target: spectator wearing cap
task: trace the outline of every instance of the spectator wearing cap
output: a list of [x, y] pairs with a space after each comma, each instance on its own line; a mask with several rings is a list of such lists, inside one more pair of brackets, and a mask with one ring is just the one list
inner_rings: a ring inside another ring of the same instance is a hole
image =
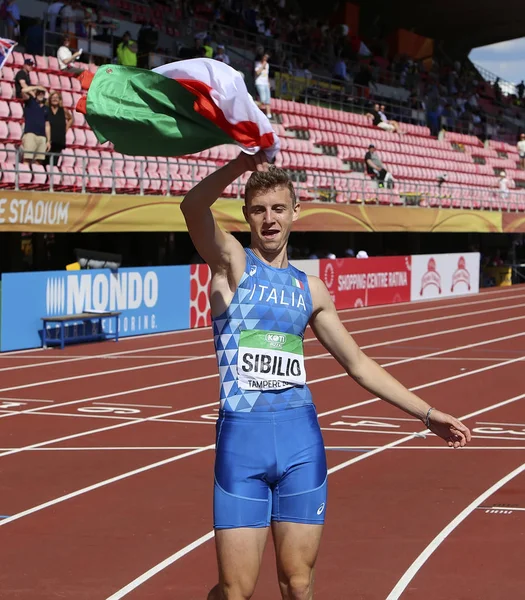
[[219, 61], [224, 63], [225, 64], [230, 65], [230, 59], [228, 55], [225, 51], [225, 46], [223, 45], [218, 45], [217, 48], [214, 58]]
[[31, 87], [30, 74], [34, 67], [34, 61], [31, 59], [25, 59], [24, 63], [21, 69], [16, 73], [15, 78], [15, 86], [16, 98], [23, 99], [23, 93], [27, 87]]
[[45, 162], [46, 153], [50, 148], [51, 134], [50, 125], [47, 112], [45, 105], [45, 96], [46, 90], [41, 86], [26, 86], [23, 91], [24, 105], [24, 132], [22, 138], [22, 144], [24, 155], [24, 162], [32, 162], [39, 161], [41, 164]]
[[131, 35], [129, 31], [126, 31], [123, 36], [121, 41], [118, 45], [116, 50], [117, 58], [117, 64], [132, 67], [137, 67], [137, 55], [138, 47], [136, 42], [131, 39]]
[[509, 180], [507, 177], [506, 173], [503, 169], [499, 175], [499, 184], [498, 184], [500, 192], [500, 197], [503, 199], [507, 199], [509, 196]]
[[73, 62], [79, 58], [83, 50], [79, 50], [74, 53], [71, 51], [70, 46], [71, 41], [69, 36], [64, 36], [63, 41], [57, 52], [57, 57], [60, 70], [64, 73], [75, 75], [81, 74], [84, 70], [73, 65]]

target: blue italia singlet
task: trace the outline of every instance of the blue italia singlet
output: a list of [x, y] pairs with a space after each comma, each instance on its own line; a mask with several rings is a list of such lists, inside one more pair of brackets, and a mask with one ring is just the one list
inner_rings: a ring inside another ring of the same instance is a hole
[[246, 267], [230, 305], [221, 315], [212, 318], [214, 338], [220, 377], [220, 402], [222, 411], [246, 412], [265, 411], [276, 411], [301, 407], [312, 403], [312, 397], [306, 382], [302, 344], [306, 327], [312, 313], [312, 302], [306, 274], [290, 264], [283, 269], [273, 267], [260, 260], [250, 249], [246, 248]]

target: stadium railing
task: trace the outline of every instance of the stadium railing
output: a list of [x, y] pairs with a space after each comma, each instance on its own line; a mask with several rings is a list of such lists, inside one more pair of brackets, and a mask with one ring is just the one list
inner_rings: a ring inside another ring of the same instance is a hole
[[[188, 192], [196, 183], [216, 169], [219, 163], [203, 165], [195, 160], [143, 157], [109, 156], [100, 160], [100, 166], [92, 166], [93, 158], [66, 152], [60, 155], [49, 154], [50, 164], [45, 167], [38, 164], [31, 165], [23, 162], [20, 151], [7, 150], [8, 157], [0, 170], [0, 189], [20, 191], [42, 191], [55, 192], [180, 196]], [[289, 174], [294, 183], [298, 197], [304, 201], [309, 201], [402, 206], [520, 212], [525, 212], [525, 192], [511, 191], [505, 194], [494, 188], [459, 186], [409, 180], [396, 180], [391, 187], [379, 187], [377, 183], [362, 173], [329, 172], [306, 174], [306, 170], [288, 169]], [[249, 174], [244, 175], [226, 188], [223, 197], [243, 199], [245, 185]]]

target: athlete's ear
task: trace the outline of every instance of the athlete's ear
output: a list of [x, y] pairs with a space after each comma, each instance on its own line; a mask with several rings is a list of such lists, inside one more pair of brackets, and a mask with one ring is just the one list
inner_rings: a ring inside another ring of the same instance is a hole
[[299, 201], [296, 201], [296, 202], [293, 208], [293, 217], [292, 221], [296, 221], [299, 218], [301, 209]]
[[247, 214], [247, 210], [246, 203], [244, 203], [242, 207], [242, 212], [247, 223], [248, 221]]

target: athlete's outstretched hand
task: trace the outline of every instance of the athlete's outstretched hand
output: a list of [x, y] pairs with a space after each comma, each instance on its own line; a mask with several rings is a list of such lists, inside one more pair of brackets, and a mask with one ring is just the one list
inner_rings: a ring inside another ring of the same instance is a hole
[[265, 151], [262, 150], [254, 155], [250, 155], [244, 152], [240, 152], [239, 156], [234, 160], [239, 164], [241, 164], [245, 172], [250, 171], [268, 171], [270, 164], [266, 155]]
[[433, 409], [430, 416], [429, 430], [446, 441], [449, 447], [459, 448], [465, 446], [467, 442], [471, 442], [471, 435], [470, 430], [457, 419], [449, 414]]

